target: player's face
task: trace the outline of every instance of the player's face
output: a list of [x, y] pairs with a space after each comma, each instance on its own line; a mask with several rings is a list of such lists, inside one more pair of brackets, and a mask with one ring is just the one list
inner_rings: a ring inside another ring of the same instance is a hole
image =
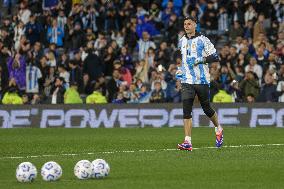
[[185, 20], [184, 23], [184, 29], [187, 34], [190, 34], [194, 32], [196, 28], [196, 23], [193, 21], [189, 19], [190, 20]]

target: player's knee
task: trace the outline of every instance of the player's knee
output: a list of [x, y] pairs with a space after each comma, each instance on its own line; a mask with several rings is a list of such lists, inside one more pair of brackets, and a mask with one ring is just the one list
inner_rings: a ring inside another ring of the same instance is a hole
[[189, 114], [185, 114], [183, 115], [183, 119], [191, 119], [192, 117], [191, 113]]
[[201, 104], [203, 110], [206, 115], [210, 118], [215, 114], [215, 113], [214, 109], [210, 106], [209, 100], [208, 102], [204, 103]]
[[184, 100], [183, 101], [183, 117], [184, 119], [188, 119], [192, 118], [192, 112], [193, 100], [191, 99], [186, 99]]

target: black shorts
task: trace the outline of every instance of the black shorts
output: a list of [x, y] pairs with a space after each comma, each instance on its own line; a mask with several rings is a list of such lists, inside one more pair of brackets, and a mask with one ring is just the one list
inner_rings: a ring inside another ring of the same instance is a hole
[[198, 97], [200, 102], [205, 102], [210, 100], [210, 86], [207, 84], [192, 84], [182, 83], [182, 100], [193, 99], [194, 99], [197, 94]]

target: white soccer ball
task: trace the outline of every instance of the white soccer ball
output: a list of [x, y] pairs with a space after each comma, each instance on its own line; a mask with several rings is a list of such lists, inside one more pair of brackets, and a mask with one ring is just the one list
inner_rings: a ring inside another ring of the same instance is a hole
[[109, 165], [105, 160], [101, 159], [97, 159], [92, 162], [93, 168], [92, 178], [96, 178], [98, 179], [103, 178], [109, 175], [110, 170], [110, 166]]
[[57, 163], [53, 161], [49, 161], [51, 162], [47, 162], [42, 166], [41, 171], [42, 179], [46, 181], [55, 181], [59, 179], [62, 175], [62, 170], [61, 166]]
[[87, 160], [80, 160], [82, 161], [77, 162], [74, 168], [74, 172], [75, 176], [79, 179], [86, 179], [91, 178], [92, 173], [93, 171], [93, 167], [91, 162]]
[[20, 182], [31, 182], [36, 178], [37, 174], [37, 170], [36, 168], [32, 163], [28, 162], [24, 162], [20, 164], [19, 164], [16, 170], [16, 179]]

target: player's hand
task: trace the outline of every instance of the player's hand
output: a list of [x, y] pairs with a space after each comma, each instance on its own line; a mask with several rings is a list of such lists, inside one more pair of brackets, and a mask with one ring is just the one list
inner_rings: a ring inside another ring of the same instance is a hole
[[203, 57], [199, 57], [201, 58], [196, 58], [195, 61], [194, 65], [196, 66], [200, 64], [206, 64], [206, 62], [205, 62]]
[[181, 79], [182, 79], [184, 75], [180, 67], [179, 66], [175, 74], [176, 79], [180, 80]]

